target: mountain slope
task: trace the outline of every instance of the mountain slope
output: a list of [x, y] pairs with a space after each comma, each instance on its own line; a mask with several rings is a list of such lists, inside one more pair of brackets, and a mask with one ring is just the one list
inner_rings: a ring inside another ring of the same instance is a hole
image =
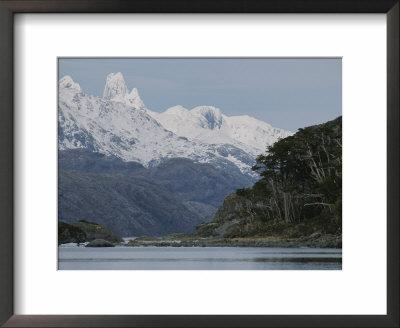
[[[180, 153], [190, 155], [194, 153], [194, 145], [186, 140], [175, 135], [161, 126], [157, 121], [152, 118], [143, 110], [128, 106], [122, 102], [104, 99], [88, 95], [75, 88], [64, 88], [60, 86], [59, 99], [59, 149], [85, 148], [108, 155], [113, 155], [128, 161], [135, 161], [146, 165], [152, 160], [165, 157], [177, 157]], [[201, 148], [206, 149], [206, 147], [197, 146]]]
[[116, 233], [123, 236], [148, 234], [155, 235], [162, 235], [167, 233], [179, 231], [186, 232], [192, 232], [196, 224], [201, 223], [203, 218], [191, 211], [184, 205], [182, 201], [173, 195], [166, 189], [159, 185], [136, 177], [122, 175], [92, 174], [80, 172], [74, 172], [59, 170], [59, 204], [58, 211], [60, 220], [67, 223], [72, 223], [82, 219], [104, 225]]
[[124, 236], [133, 235], [159, 235], [171, 232], [193, 232], [196, 225], [212, 219], [218, 207], [226, 196], [238, 188], [251, 185], [251, 180], [243, 175], [239, 175], [218, 169], [209, 164], [196, 163], [191, 160], [182, 158], [167, 159], [157, 167], [145, 168], [141, 164], [133, 162], [125, 162], [120, 159], [89, 151], [85, 149], [72, 149], [59, 151], [59, 180], [58, 184], [59, 196], [59, 219], [68, 223], [72, 223], [78, 220], [92, 221], [105, 226]]
[[170, 191], [186, 201], [193, 201], [202, 203], [217, 207], [221, 205], [224, 198], [239, 186], [250, 186], [252, 181], [244, 175], [236, 175], [228, 171], [217, 169], [212, 165], [203, 163], [196, 163], [191, 160], [182, 158], [174, 158], [166, 161], [156, 167], [147, 169], [147, 172], [140, 172], [141, 176], [152, 180], [160, 184]]

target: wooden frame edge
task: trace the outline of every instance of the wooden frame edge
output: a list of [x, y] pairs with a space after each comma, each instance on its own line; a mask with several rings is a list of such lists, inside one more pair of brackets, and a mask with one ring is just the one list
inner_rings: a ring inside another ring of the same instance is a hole
[[398, 1], [387, 14], [387, 118], [387, 309], [388, 317], [392, 318], [393, 322], [399, 326], [399, 241], [399, 219], [400, 215], [399, 208], [399, 189], [400, 181], [399, 174], [400, 170], [399, 159], [400, 142], [399, 124], [400, 120], [399, 91], [399, 42], [400, 38], [399, 34], [400, 26], [399, 22], [400, 4]]
[[[0, 5], [0, 62], [1, 66], [0, 83], [0, 148], [2, 152], [0, 158], [0, 321], [6, 327], [160, 327], [164, 326], [185, 327], [220, 327], [224, 326], [239, 327], [399, 327], [399, 201], [399, 151], [400, 147], [399, 124], [399, 18], [400, 6], [398, 0], [274, 0], [270, 1], [240, 0], [206, 0], [202, 2], [186, 2], [182, 0], [172, 0], [167, 2], [163, 0], [103, 0], [87, 1], [65, 0], [56, 1], [48, 0], [1, 0]], [[387, 119], [388, 137], [387, 151], [388, 155], [387, 211], [388, 215], [387, 226], [388, 247], [387, 252], [388, 284], [387, 293], [388, 315], [381, 316], [268, 316], [268, 323], [265, 316], [139, 316], [103, 316], [71, 315], [67, 316], [39, 315], [14, 315], [13, 298], [14, 271], [13, 266], [13, 177], [14, 171], [13, 146], [13, 15], [16, 13], [74, 13], [126, 12], [191, 13], [319, 13], [387, 13], [387, 66], [387, 97], [388, 115]]]
[[14, 301], [13, 292], [14, 277], [13, 262], [13, 193], [13, 177], [14, 173], [13, 166], [13, 92], [13, 13], [0, 2], [0, 62], [1, 66], [0, 83], [0, 148], [1, 152], [0, 159], [0, 325], [15, 312], [13, 305]]

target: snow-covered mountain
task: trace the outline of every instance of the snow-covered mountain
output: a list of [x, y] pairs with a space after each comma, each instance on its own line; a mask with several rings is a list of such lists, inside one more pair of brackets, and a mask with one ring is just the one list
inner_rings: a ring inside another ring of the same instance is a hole
[[102, 98], [86, 94], [81, 89], [68, 75], [59, 80], [59, 149], [85, 148], [108, 155], [113, 155], [126, 161], [135, 161], [147, 166], [153, 166], [167, 158], [183, 157], [202, 163], [210, 163], [217, 167], [252, 176], [251, 167], [254, 163], [255, 156], [264, 151], [267, 145], [271, 144], [279, 138], [287, 136], [290, 132], [274, 128], [268, 124], [247, 116], [236, 116], [230, 117], [223, 115], [219, 109], [209, 106], [197, 107], [191, 110], [178, 106], [169, 109], [163, 113], [155, 113], [146, 108], [135, 87], [130, 93], [121, 73], [108, 74]]
[[178, 105], [167, 109], [164, 113], [149, 112], [149, 114], [159, 122], [167, 129], [180, 136], [186, 137], [191, 140], [197, 140], [203, 143], [210, 144], [231, 144], [255, 156], [265, 151], [267, 146], [271, 145], [280, 138], [287, 137], [293, 133], [273, 127], [269, 124], [246, 115], [240, 116], [228, 116], [221, 113], [220, 109], [212, 106], [202, 106], [196, 107], [190, 110]]

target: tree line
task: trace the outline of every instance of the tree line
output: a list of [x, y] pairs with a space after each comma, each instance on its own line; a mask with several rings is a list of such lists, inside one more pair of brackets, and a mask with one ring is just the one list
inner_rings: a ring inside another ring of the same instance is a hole
[[267, 148], [267, 152], [257, 157], [253, 170], [260, 174], [260, 180], [251, 188], [237, 190], [237, 196], [248, 196], [261, 202], [263, 210], [262, 220], [289, 223], [301, 222], [307, 219], [320, 218], [332, 221], [341, 226], [342, 212], [342, 116], [323, 124], [300, 129], [293, 135], [278, 141]]

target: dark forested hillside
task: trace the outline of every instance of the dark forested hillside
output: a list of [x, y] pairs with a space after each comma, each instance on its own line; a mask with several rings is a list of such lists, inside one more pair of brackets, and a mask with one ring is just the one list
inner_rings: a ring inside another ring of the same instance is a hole
[[341, 235], [342, 205], [342, 117], [338, 118], [323, 124], [300, 129], [296, 134], [280, 140], [267, 149], [267, 153], [259, 156], [253, 170], [259, 172], [261, 178], [252, 188], [240, 189], [226, 198], [223, 204], [218, 210], [212, 222], [200, 225], [197, 230], [198, 234], [204, 236], [237, 237], [276, 235], [290, 237], [300, 237], [315, 233]]

